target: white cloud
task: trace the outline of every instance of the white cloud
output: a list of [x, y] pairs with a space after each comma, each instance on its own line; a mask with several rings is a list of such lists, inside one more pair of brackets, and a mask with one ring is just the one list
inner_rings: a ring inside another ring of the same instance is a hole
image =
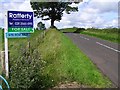
[[[114, 21], [112, 18], [113, 16], [112, 17], [111, 13], [116, 13], [115, 16], [117, 13], [118, 0], [114, 1], [116, 0], [100, 0], [102, 1], [98, 0], [100, 1], [96, 0], [92, 0], [88, 3], [87, 4], [88, 5], [85, 5], [85, 6], [81, 4], [85, 4], [87, 3], [82, 2], [84, 3], [80, 4], [79, 5], [79, 9], [80, 11], [76, 13], [72, 13], [71, 15], [65, 15], [66, 20], [62, 19], [60, 23], [58, 23], [58, 28], [60, 25], [60, 28], [62, 23], [62, 26], [69, 26], [69, 28], [71, 24], [71, 26], [84, 27], [95, 27], [100, 28], [106, 26], [108, 27], [111, 26], [117, 27], [117, 23], [115, 19]], [[109, 16], [106, 16], [105, 13], [108, 13]], [[109, 17], [111, 18], [111, 20], [106, 19]], [[84, 1], [87, 2], [88, 2], [89, 1]], [[81, 7], [82, 5], [82, 9]], [[117, 17], [116, 15], [115, 17]]]
[[[76, 26], [77, 27], [83, 27], [87, 28], [94, 27], [100, 27], [98, 28], [104, 27], [108, 27], [112, 26], [117, 27], [118, 22], [117, 21], [117, 17], [118, 16], [114, 16], [110, 13], [114, 13], [114, 15], [117, 15], [118, 11], [117, 13], [118, 4], [118, 0], [98, 0], [100, 1], [96, 0], [83, 0], [85, 1], [78, 4], [72, 4], [73, 7], [78, 6], [79, 8], [79, 12], [74, 12], [70, 14], [65, 14], [64, 12], [64, 14], [61, 21], [59, 22], [55, 21], [55, 26], [57, 26], [59, 28], [64, 28]], [[2, 20], [3, 20], [4, 13], [1, 11], [6, 9], [9, 10], [28, 11], [33, 11], [30, 4], [30, 0], [23, 0], [21, 1], [17, 0], [13, 0], [9, 1], [10, 0], [5, 0], [6, 1], [6, 3], [2, 3], [2, 7], [4, 7], [5, 8], [0, 8], [0, 26], [4, 25], [3, 24]], [[34, 19], [34, 26], [36, 27], [38, 22], [40, 22], [41, 21], [46, 24], [45, 25], [47, 28], [50, 27], [50, 20], [47, 21], [42, 21], [41, 19], [35, 18]], [[8, 1], [10, 2], [8, 4], [7, 1]], [[107, 14], [107, 15], [104, 14], [108, 13]], [[110, 17], [110, 19], [107, 18]], [[0, 5], [1, 7], [1, 2]], [[3, 0], [1, 0], [3, 1], [5, 1]], [[115, 17], [116, 17], [115, 19], [114, 17]]]
[[25, 11], [33, 11], [30, 4], [30, 0], [26, 0], [25, 2], [20, 5], [18, 10], [19, 10], [22, 11], [20, 10]]
[[98, 9], [100, 13], [113, 12], [117, 12], [118, 5], [118, 1], [120, 0], [98, 0], [100, 1], [96, 0], [91, 0], [91, 2], [89, 4], [88, 8]]
[[114, 19], [113, 20], [106, 22], [105, 26], [108, 27], [118, 27], [118, 20]]
[[4, 15], [1, 11], [0, 14], [0, 19], [3, 19]]
[[69, 6], [74, 7], [78, 7], [80, 5], [78, 4], [73, 3]]
[[118, 20], [114, 19], [112, 22], [113, 27], [114, 26], [118, 26]]
[[104, 23], [104, 21], [101, 17], [97, 17], [95, 21], [96, 26], [97, 25], [100, 25]]
[[87, 13], [91, 13], [94, 14], [99, 12], [99, 10], [95, 8], [87, 8], [83, 10]]

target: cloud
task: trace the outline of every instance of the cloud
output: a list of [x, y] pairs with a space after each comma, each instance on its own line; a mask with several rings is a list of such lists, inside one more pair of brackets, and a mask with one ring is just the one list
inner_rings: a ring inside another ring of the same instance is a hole
[[30, 4], [30, 0], [25, 0], [27, 1], [23, 1], [25, 2], [20, 5], [18, 10], [23, 11], [33, 11]]
[[5, 24], [4, 23], [5, 19], [4, 21], [5, 17], [6, 19], [5, 15], [7, 12], [8, 11], [17, 11], [19, 9], [15, 7], [19, 7], [23, 2], [11, 2], [14, 0], [9, 1], [5, 0], [4, 2], [0, 2], [0, 7], [1, 5], [0, 12], [0, 27], [4, 27]]
[[[79, 27], [85, 27], [85, 28], [89, 27], [93, 27], [100, 28], [114, 26], [112, 27], [117, 27], [117, 21], [116, 23], [117, 18], [117, 12], [118, 0], [114, 1], [116, 0], [100, 0], [102, 1], [94, 0], [90, 0], [90, 2], [89, 2], [86, 0], [86, 1], [81, 3], [80, 5], [79, 3], [79, 12], [75, 13], [70, 13], [72, 14], [68, 15], [64, 13], [64, 17], [59, 24], [59, 21], [56, 25], [59, 27], [65, 27], [63, 26], [67, 27], [66, 26], [70, 27], [74, 26]], [[116, 16], [114, 16], [115, 14]]]
[[100, 1], [96, 0], [91, 0], [91, 2], [89, 4], [88, 8], [98, 9], [99, 11], [99, 13], [114, 12], [117, 12], [118, 6], [118, 4], [119, 0], [98, 0]]
[[[73, 26], [78, 27], [86, 27], [84, 28], [92, 27], [101, 28], [113, 26], [113, 27], [117, 27], [118, 25], [117, 18], [119, 17], [117, 16], [118, 10], [117, 12], [118, 6], [118, 1], [120, 0], [98, 0], [100, 1], [96, 0], [84, 0], [84, 2], [80, 2], [79, 4], [72, 4], [73, 7], [77, 6], [79, 7], [79, 11], [77, 12], [72, 12], [71, 14], [67, 14], [64, 12], [62, 19], [60, 22], [55, 21], [55, 26], [57, 26], [57, 28], [60, 28], [75, 27]], [[0, 7], [3, 7], [1, 8], [0, 9], [0, 26], [1, 26], [5, 25], [3, 24], [4, 20], [4, 11], [6, 10], [10, 10], [27, 11], [33, 11], [30, 4], [30, 0], [1, 0], [2, 2], [1, 4], [0, 2]], [[47, 28], [50, 27], [50, 20], [46, 21], [41, 20], [41, 18], [34, 18], [34, 26], [36, 27], [38, 22], [43, 21], [41, 22], [45, 23], [45, 25]]]
[[103, 26], [104, 28], [109, 27], [118, 27], [118, 20], [116, 19], [114, 19], [110, 21], [106, 21], [106, 22]]

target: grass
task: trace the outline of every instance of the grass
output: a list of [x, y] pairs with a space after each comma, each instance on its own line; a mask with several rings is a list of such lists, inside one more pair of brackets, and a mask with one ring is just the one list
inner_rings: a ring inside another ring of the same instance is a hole
[[[88, 87], [93, 87], [97, 88], [97, 87], [101, 88], [110, 87], [111, 83], [108, 78], [104, 76], [101, 73], [86, 55], [81, 51], [79, 49], [72, 41], [61, 32], [53, 29], [47, 31], [44, 38], [43, 38], [41, 31], [35, 31], [35, 33], [31, 35], [31, 37], [30, 38], [20, 39], [21, 38], [15, 39], [9, 39], [10, 60], [12, 67], [16, 67], [17, 64], [19, 65], [19, 63], [14, 63], [17, 61], [15, 60], [19, 60], [20, 54], [20, 50], [22, 46], [25, 51], [29, 44], [27, 43], [30, 42], [30, 51], [38, 50], [40, 53], [40, 54], [38, 53], [42, 59], [42, 66], [40, 69], [40, 73], [41, 77], [42, 77], [40, 81], [42, 86], [40, 87], [51, 87], [55, 86], [61, 82], [63, 83], [68, 82], [73, 82], [75, 81], [79, 83]], [[15, 80], [12, 81], [11, 79], [12, 83], [12, 85], [10, 82], [11, 88]], [[31, 55], [35, 54], [33, 53]], [[18, 73], [14, 74], [17, 75], [17, 74]], [[15, 77], [17, 77], [16, 75]], [[17, 79], [19, 79], [18, 77]], [[34, 55], [35, 56], [36, 54]]]
[[[42, 77], [41, 72], [40, 74], [41, 68], [41, 64], [42, 60], [40, 58], [41, 56], [38, 49], [37, 48], [42, 41], [43, 35], [40, 33], [43, 31], [39, 31], [35, 30], [34, 34], [32, 34], [31, 33], [30, 38], [15, 38], [9, 39], [9, 43], [10, 57], [9, 59], [10, 63], [10, 76], [9, 81], [8, 79], [11, 88], [17, 88], [21, 89], [26, 88], [35, 88], [35, 86], [38, 87], [41, 85], [41, 81], [39, 81], [43, 78], [40, 77]], [[40, 80], [37, 78], [41, 78]]]
[[88, 29], [80, 33], [83, 34], [90, 35], [91, 36], [99, 38], [113, 42], [118, 43], [120, 43], [120, 37], [118, 37], [120, 32], [120, 29], [112, 28], [114, 29], [109, 28], [111, 29]]
[[[108, 41], [116, 43], [120, 43], [120, 39], [119, 35], [120, 33], [120, 29], [114, 28], [101, 29], [89, 28], [85, 30], [80, 31], [82, 32], [80, 33], [83, 34], [95, 37], [100, 38], [104, 40], [108, 40]], [[76, 28], [67, 28], [65, 29], [60, 29], [61, 32], [65, 32], [72, 33], [76, 31]]]
[[[3, 31], [4, 30], [0, 29], [0, 54], [3, 48], [3, 43], [2, 45], [3, 41]], [[1, 65], [2, 67], [1, 63], [1, 59], [0, 61], [0, 76], [2, 73], [2, 68]]]
[[68, 81], [69, 82], [76, 81], [81, 84], [91, 87], [110, 87], [110, 81], [100, 73], [100, 72], [87, 56], [79, 50], [80, 49], [76, 47], [71, 40], [62, 33], [55, 30], [49, 30], [46, 34], [46, 35], [43, 41], [44, 41], [39, 47], [39, 49], [46, 63], [46, 65], [43, 70], [43, 75], [50, 75], [48, 76], [53, 77], [53, 82], [57, 82], [56, 83]]
[[2, 47], [3, 43], [2, 45], [3, 41], [3, 31], [4, 30], [0, 29], [0, 50], [1, 52], [3, 45]]
[[[38, 38], [36, 36], [39, 36], [40, 35], [41, 31], [37, 31], [36, 29], [33, 35], [33, 33], [30, 36], [29, 38], [9, 38], [9, 40], [8, 40], [9, 42], [8, 43], [9, 43], [10, 56], [13, 57], [14, 59], [17, 58], [19, 56], [19, 52], [18, 51], [20, 48], [25, 46], [27, 47], [28, 44], [29, 44], [29, 41], [33, 47], [34, 46], [34, 48], [37, 48], [37, 46], [36, 45], [37, 43], [35, 42], [36, 41], [35, 39]], [[26, 49], [25, 47], [24, 49]], [[34, 40], [35, 40], [35, 41]], [[36, 47], [35, 46], [36, 46]]]

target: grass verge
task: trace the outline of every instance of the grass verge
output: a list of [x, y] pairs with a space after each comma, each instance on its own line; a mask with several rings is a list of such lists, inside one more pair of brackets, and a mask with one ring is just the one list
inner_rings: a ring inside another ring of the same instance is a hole
[[[100, 73], [100, 72], [87, 56], [79, 50], [73, 42], [61, 32], [57, 31], [58, 30], [51, 29], [46, 32], [45, 37], [41, 37], [43, 33], [40, 33], [40, 31], [35, 31], [35, 33], [31, 35], [32, 36], [28, 39], [29, 38], [21, 39], [9, 39], [10, 60], [10, 82], [9, 82], [11, 87], [18, 88], [26, 88], [32, 87], [32, 88], [36, 87], [41, 88], [48, 88], [53, 87], [60, 83], [70, 82], [74, 82], [75, 81], [79, 83], [88, 87], [101, 88], [111, 87], [111, 82], [104, 76]], [[40, 68], [39, 66], [40, 64]]]
[[96, 67], [86, 55], [79, 50], [80, 49], [76, 47], [71, 40], [62, 33], [55, 30], [49, 30], [46, 34], [46, 35], [43, 41], [44, 41], [39, 47], [39, 49], [44, 60], [45, 60], [46, 64], [43, 70], [43, 75], [48, 75], [53, 78], [52, 82], [59, 83], [59, 82], [63, 82], [64, 83], [66, 81], [71, 82], [76, 81], [80, 84], [87, 85], [85, 86], [92, 87], [101, 87], [105, 88], [106, 87], [110, 87], [110, 81], [99, 72]]

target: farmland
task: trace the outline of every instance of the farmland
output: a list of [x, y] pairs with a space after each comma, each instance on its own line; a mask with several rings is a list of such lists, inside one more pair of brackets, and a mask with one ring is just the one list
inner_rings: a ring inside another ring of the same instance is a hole
[[67, 28], [65, 29], [60, 29], [62, 33], [63, 32], [66, 33], [64, 32], [73, 33], [78, 29], [78, 32], [77, 33], [88, 35], [90, 36], [99, 38], [105, 40], [116, 43], [120, 43], [120, 39], [119, 35], [120, 33], [120, 29], [115, 28], [111, 28], [101, 29], [90, 28], [83, 30], [80, 28], [80, 31], [79, 28]]
[[113, 42], [118, 43], [120, 43], [120, 39], [119, 35], [120, 33], [120, 29], [114, 28], [113, 29], [110, 28], [106, 29], [88, 29], [80, 33], [83, 34], [90, 35], [91, 36], [99, 38]]

